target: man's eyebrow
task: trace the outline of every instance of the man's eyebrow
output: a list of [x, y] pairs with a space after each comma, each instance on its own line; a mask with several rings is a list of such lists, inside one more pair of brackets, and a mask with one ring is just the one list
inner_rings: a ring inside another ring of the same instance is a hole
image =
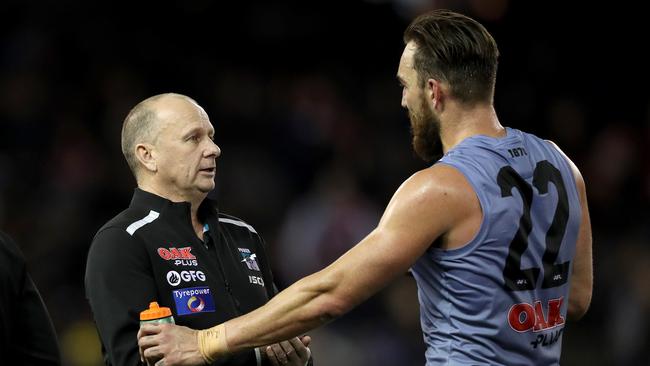
[[184, 131], [183, 132], [182, 136], [188, 136], [194, 134], [201, 131], [199, 127], [193, 127], [189, 129]]
[[400, 84], [405, 85], [406, 83], [404, 79], [399, 75], [396, 75], [396, 77]]

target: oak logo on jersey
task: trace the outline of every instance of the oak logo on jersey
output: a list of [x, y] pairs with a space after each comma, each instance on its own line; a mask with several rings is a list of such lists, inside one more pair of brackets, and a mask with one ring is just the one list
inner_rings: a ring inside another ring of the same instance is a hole
[[251, 252], [250, 249], [246, 248], [238, 248], [239, 252], [242, 257], [243, 258], [241, 262], [246, 264], [248, 269], [251, 270], [260, 271], [258, 264], [256, 260], [256, 254]]
[[158, 255], [163, 259], [167, 261], [174, 260], [173, 264], [177, 266], [198, 266], [198, 262], [195, 256], [191, 253], [192, 247], [174, 248], [176, 247], [166, 248], [161, 247], [157, 249]]
[[166, 278], [168, 282], [171, 286], [178, 286], [182, 282], [188, 282], [201, 281], [205, 282], [206, 278], [205, 274], [201, 271], [181, 271], [180, 273], [172, 270], [167, 273]]
[[563, 297], [556, 299], [552, 299], [548, 301], [547, 312], [545, 315], [541, 301], [537, 301], [533, 304], [525, 303], [516, 304], [511, 307], [508, 313], [508, 322], [512, 329], [518, 332], [526, 332], [530, 331], [537, 332], [544, 331], [564, 324], [565, 320], [561, 313], [561, 308], [563, 301]]
[[172, 291], [175, 303], [177, 315], [181, 316], [184, 315], [208, 312], [215, 312], [215, 304], [209, 287], [195, 287], [193, 288], [186, 288]]

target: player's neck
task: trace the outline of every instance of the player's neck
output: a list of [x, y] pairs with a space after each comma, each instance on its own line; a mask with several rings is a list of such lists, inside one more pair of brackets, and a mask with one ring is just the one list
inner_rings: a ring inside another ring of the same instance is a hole
[[461, 107], [457, 105], [451, 106], [441, 117], [440, 135], [444, 154], [465, 139], [475, 135], [483, 135], [498, 138], [506, 136], [506, 130], [500, 123], [492, 105], [482, 104], [471, 108]]

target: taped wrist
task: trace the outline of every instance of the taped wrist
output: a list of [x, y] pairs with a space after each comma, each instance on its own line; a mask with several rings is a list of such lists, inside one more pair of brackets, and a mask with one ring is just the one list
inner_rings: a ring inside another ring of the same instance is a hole
[[204, 360], [208, 364], [210, 364], [219, 358], [229, 353], [228, 347], [226, 339], [225, 324], [222, 323], [214, 327], [198, 331], [198, 342], [199, 350]]

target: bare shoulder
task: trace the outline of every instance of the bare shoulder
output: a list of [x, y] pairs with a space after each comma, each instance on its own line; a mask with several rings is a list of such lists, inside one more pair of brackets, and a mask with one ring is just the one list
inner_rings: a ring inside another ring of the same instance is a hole
[[[418, 171], [406, 180], [396, 192], [387, 209], [385, 216], [389, 217], [396, 211], [407, 217], [420, 217], [419, 221], [434, 221], [441, 226], [440, 234], [453, 226], [459, 218], [466, 214], [468, 209], [476, 207], [477, 199], [472, 187], [463, 174], [453, 167], [443, 164], [437, 164], [431, 167]], [[431, 220], [421, 220], [427, 217]]]
[[580, 171], [578, 168], [570, 158], [561, 150], [559, 146], [552, 141], [550, 140], [544, 140], [556, 149], [565, 158], [572, 170], [577, 185], [580, 190], [584, 190], [585, 185], [584, 180]]
[[466, 195], [473, 193], [473, 188], [462, 173], [454, 167], [444, 164], [437, 164], [417, 172], [404, 182], [402, 187], [415, 190], [422, 193], [423, 196], [433, 198], [449, 197], [450, 199], [461, 198]]

